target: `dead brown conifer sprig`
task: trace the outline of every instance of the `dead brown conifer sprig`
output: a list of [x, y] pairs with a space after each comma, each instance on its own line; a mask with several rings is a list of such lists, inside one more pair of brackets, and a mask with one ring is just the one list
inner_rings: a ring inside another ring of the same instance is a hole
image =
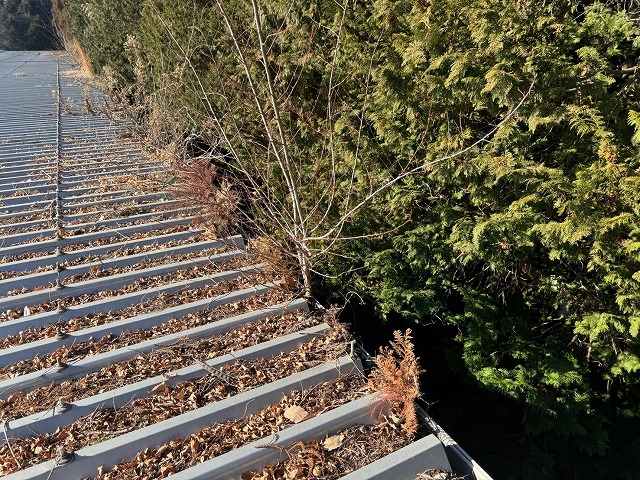
[[418, 429], [418, 422], [415, 407], [415, 401], [421, 394], [419, 387], [419, 375], [423, 372], [418, 362], [411, 339], [411, 330], [407, 329], [405, 334], [398, 330], [394, 332], [394, 339], [391, 343], [391, 347], [383, 347], [376, 358], [376, 365], [369, 377], [368, 384], [370, 389], [379, 391], [379, 395], [384, 402], [398, 408], [403, 421], [403, 428], [407, 435], [412, 436]]

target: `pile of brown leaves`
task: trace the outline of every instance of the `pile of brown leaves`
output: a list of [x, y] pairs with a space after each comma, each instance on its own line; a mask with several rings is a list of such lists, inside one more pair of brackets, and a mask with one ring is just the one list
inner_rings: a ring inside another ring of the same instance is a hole
[[[40, 328], [27, 328], [16, 335], [11, 335], [0, 339], [0, 348], [8, 348], [55, 336], [59, 328], [68, 333], [109, 323], [144, 314], [194, 302], [224, 294], [236, 289], [244, 288], [251, 277], [241, 277], [227, 282], [208, 285], [197, 289], [189, 289], [167, 294], [163, 293], [146, 299], [140, 303], [119, 310], [91, 313], [84, 316], [72, 318], [66, 322], [52, 323]], [[244, 303], [229, 304], [230, 308], [241, 310]], [[283, 302], [292, 296], [283, 290], [281, 300]], [[263, 279], [262, 275], [256, 278]]]
[[[221, 263], [210, 263], [184, 267], [163, 275], [153, 276], [144, 276], [117, 290], [104, 290], [97, 293], [87, 294], [71, 297], [64, 297], [65, 306], [73, 306], [87, 303], [106, 298], [119, 296], [150, 288], [157, 287], [194, 279], [200, 277], [204, 277], [250, 265], [248, 259], [240, 258]], [[28, 306], [31, 314], [47, 312], [58, 308], [58, 301], [50, 301], [38, 305]], [[15, 309], [0, 312], [0, 322], [19, 318], [23, 316], [25, 309]], [[269, 281], [265, 278], [257, 283], [265, 283]]]
[[458, 475], [458, 474], [442, 470], [435, 470], [431, 469], [433, 470], [428, 470], [420, 474], [416, 477], [416, 480], [469, 480], [469, 476]]
[[[64, 251], [69, 252], [83, 249], [108, 245], [115, 243], [120, 243], [126, 240], [132, 240], [155, 237], [165, 235], [171, 233], [177, 233], [186, 231], [192, 228], [190, 225], [181, 225], [149, 231], [150, 232], [132, 234], [127, 237], [119, 236], [102, 238], [88, 242], [79, 242], [65, 247]], [[3, 263], [13, 262], [23, 260], [36, 258], [50, 255], [52, 251], [43, 251], [41, 252], [28, 252], [23, 254], [4, 256], [1, 258]], [[29, 243], [37, 243], [38, 241], [51, 240], [44, 237], [40, 237], [34, 241]]]
[[[222, 306], [210, 311], [205, 310], [174, 319], [150, 328], [127, 331], [118, 335], [108, 334], [104, 337], [61, 347], [50, 353], [37, 356], [0, 368], [0, 378], [7, 378], [22, 375], [43, 369], [49, 368], [55, 364], [57, 358], [66, 363], [74, 362], [86, 357], [95, 355], [167, 335], [176, 333], [211, 322], [220, 320], [226, 317], [226, 312], [232, 309], [236, 315], [250, 310], [260, 296], [255, 296], [250, 299]], [[238, 288], [244, 288], [253, 284], [249, 282], [237, 282]]]
[[[79, 282], [137, 271], [169, 264], [171, 263], [187, 261], [206, 256], [211, 257], [225, 251], [220, 249], [209, 249], [201, 251], [156, 258], [151, 260], [144, 260], [124, 266], [105, 268], [95, 265], [85, 272], [70, 276], [64, 280], [64, 285], [70, 285]], [[47, 285], [38, 286], [32, 289], [27, 289], [8, 291], [7, 296], [17, 295], [33, 291], [39, 291], [48, 288], [52, 288], [56, 285], [52, 282]]]
[[289, 418], [288, 412], [293, 408], [298, 408], [307, 412], [307, 419], [342, 405], [363, 394], [365, 381], [362, 377], [350, 375], [305, 391], [296, 391], [285, 397], [278, 403], [240, 420], [224, 422], [202, 430], [186, 439], [177, 438], [157, 448], [138, 453], [134, 459], [116, 466], [108, 472], [101, 471], [95, 480], [107, 480], [141, 478], [162, 478], [230, 451], [248, 443], [270, 436], [300, 420]]
[[[199, 236], [195, 235], [189, 238], [178, 240], [174, 240], [167, 242], [161, 242], [145, 245], [135, 245], [131, 247], [125, 247], [115, 248], [101, 255], [89, 255], [77, 258], [71, 261], [65, 261], [63, 256], [60, 265], [66, 268], [73, 266], [106, 261], [113, 259], [158, 250], [161, 244], [163, 249], [167, 249], [175, 247], [195, 243], [203, 240]], [[49, 264], [41, 266], [34, 270], [16, 271], [6, 271], [0, 272], [0, 280], [43, 272], [50, 271], [55, 268], [55, 261]]]
[[321, 441], [297, 442], [282, 449], [287, 453], [288, 460], [267, 466], [258, 472], [247, 472], [242, 475], [242, 480], [271, 480], [318, 479], [331, 480], [340, 478], [409, 444], [413, 440], [398, 425], [388, 421], [382, 421], [373, 425], [357, 425], [349, 428], [343, 429]]

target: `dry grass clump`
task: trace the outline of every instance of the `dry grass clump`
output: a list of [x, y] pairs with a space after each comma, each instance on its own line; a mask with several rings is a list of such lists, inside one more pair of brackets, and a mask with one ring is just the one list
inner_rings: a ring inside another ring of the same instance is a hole
[[419, 387], [419, 375], [424, 372], [420, 367], [411, 340], [411, 330], [407, 329], [405, 333], [394, 331], [394, 339], [391, 343], [391, 347], [382, 348], [376, 359], [376, 365], [369, 377], [369, 389], [378, 390], [383, 402], [398, 408], [403, 422], [402, 426], [407, 435], [411, 436], [415, 434], [419, 425], [416, 414], [415, 405], [415, 399], [421, 395]]
[[80, 45], [78, 41], [71, 38], [65, 37], [64, 40], [64, 47], [67, 54], [71, 56], [78, 66], [78, 70], [68, 71], [63, 73], [64, 76], [71, 77], [92, 78], [94, 75], [94, 68], [87, 54]]

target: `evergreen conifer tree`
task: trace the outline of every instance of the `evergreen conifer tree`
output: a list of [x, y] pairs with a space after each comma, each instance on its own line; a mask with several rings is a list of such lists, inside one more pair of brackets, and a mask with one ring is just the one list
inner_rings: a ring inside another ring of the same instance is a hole
[[51, 0], [2, 0], [0, 4], [0, 49], [9, 50], [51, 50], [59, 47], [52, 23]]

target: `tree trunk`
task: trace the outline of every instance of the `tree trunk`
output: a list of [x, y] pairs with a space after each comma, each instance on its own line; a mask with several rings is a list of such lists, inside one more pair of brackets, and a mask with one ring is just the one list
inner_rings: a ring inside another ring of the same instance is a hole
[[303, 247], [298, 249], [298, 257], [300, 265], [302, 278], [303, 282], [303, 295], [309, 304], [312, 309], [315, 303], [313, 296], [313, 288], [311, 274], [311, 262], [307, 253], [305, 252]]

